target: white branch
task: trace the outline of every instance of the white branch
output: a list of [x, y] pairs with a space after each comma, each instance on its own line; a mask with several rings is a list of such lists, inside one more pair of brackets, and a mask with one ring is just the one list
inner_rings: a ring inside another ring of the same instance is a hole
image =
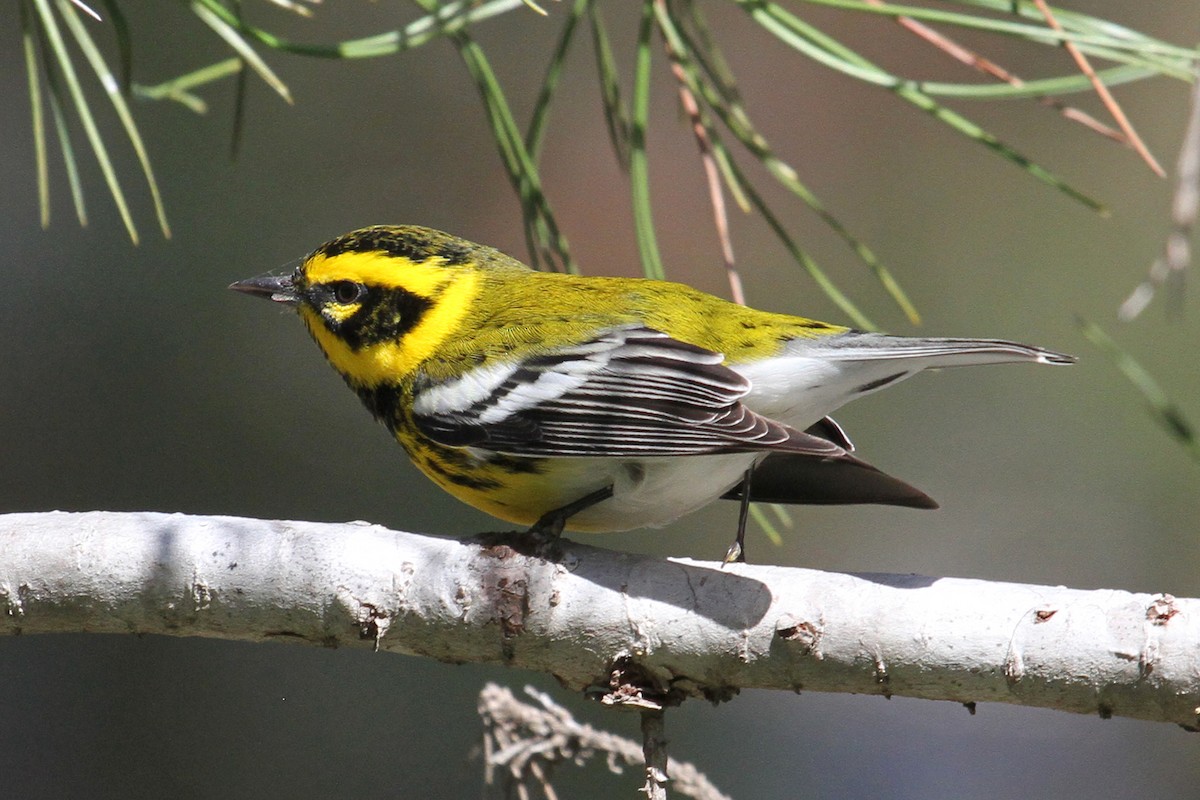
[[614, 700], [673, 701], [692, 694], [718, 700], [746, 687], [886, 694], [974, 703], [992, 701], [1173, 722], [1195, 729], [1200, 701], [1200, 601], [1112, 590], [1092, 591], [947, 578], [840, 574], [790, 568], [656, 559], [563, 542], [544, 549], [526, 539], [466, 541], [395, 532], [362, 523], [328, 524], [143, 513], [13, 514], [0, 516], [0, 603], [5, 613], [3, 633], [128, 632], [371, 647], [446, 660], [504, 664], [553, 674], [569, 688], [603, 687]]

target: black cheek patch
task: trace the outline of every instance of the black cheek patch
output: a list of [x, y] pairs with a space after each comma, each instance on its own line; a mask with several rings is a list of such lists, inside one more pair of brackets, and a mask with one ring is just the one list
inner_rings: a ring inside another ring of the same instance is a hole
[[331, 325], [331, 329], [353, 350], [357, 351], [367, 346], [387, 341], [398, 341], [418, 325], [433, 303], [428, 299], [401, 289], [378, 290], [373, 289], [368, 292], [359, 310], [339, 323]]

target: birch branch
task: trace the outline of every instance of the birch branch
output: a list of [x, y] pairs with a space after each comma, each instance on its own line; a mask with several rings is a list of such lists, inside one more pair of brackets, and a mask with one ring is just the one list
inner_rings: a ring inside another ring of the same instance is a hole
[[723, 700], [748, 687], [900, 695], [965, 703], [998, 702], [1170, 722], [1200, 728], [1200, 600], [1157, 595], [903, 575], [839, 574], [792, 568], [655, 559], [562, 541], [549, 544], [514, 535], [463, 541], [394, 531], [363, 523], [330, 524], [144, 513], [49, 513], [0, 515], [0, 633], [92, 632], [157, 634], [373, 648], [451, 661], [501, 664], [554, 674], [566, 687], [604, 691], [607, 701], [667, 705], [692, 695]]

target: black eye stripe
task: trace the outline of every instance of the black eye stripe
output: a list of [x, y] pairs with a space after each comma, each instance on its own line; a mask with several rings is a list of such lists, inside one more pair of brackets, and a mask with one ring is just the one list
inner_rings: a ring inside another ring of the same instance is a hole
[[[346, 318], [336, 321], [325, 318], [326, 324], [332, 332], [340, 337], [354, 350], [382, 342], [399, 340], [418, 325], [432, 304], [431, 300], [398, 288], [374, 289], [347, 281], [359, 296], [350, 302], [360, 302], [359, 308]], [[339, 297], [339, 282], [325, 287], [327, 300], [345, 304]]]

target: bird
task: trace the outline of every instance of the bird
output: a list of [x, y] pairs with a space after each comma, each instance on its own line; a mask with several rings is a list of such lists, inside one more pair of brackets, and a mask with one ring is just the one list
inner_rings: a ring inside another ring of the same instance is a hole
[[1006, 340], [895, 336], [745, 307], [679, 283], [642, 278], [589, 276], [537, 271], [498, 250], [441, 231], [414, 225], [377, 225], [348, 232], [318, 247], [291, 273], [234, 281], [231, 289], [293, 307], [330, 364], [427, 477], [451, 495], [491, 515], [546, 536], [660, 527], [721, 497], [741, 502], [737, 535], [724, 560], [744, 561], [746, 514], [750, 501], [826, 504], [877, 503], [918, 508], [938, 507], [927, 494], [857, 458], [851, 440], [829, 415], [851, 400], [882, 390], [926, 369], [1013, 362], [1071, 364], [1074, 356]]

